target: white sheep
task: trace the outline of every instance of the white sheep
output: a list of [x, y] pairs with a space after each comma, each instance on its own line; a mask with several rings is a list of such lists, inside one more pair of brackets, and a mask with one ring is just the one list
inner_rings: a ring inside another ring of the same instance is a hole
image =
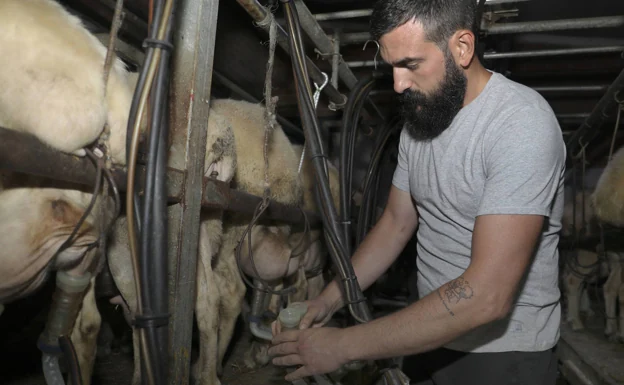
[[84, 147], [96, 141], [107, 123], [111, 129], [110, 152], [113, 162], [125, 164], [125, 133], [134, 87], [129, 83], [128, 74], [121, 60], [114, 59], [107, 85], [104, 84], [104, 64], [107, 48], [92, 34], [86, 29], [80, 19], [66, 11], [61, 5], [52, 0], [2, 0], [0, 4], [0, 93], [0, 126], [10, 129], [31, 134], [48, 145], [63, 152], [84, 156]]
[[[137, 76], [130, 76], [119, 59], [114, 59], [107, 84], [104, 84], [104, 64], [107, 48], [85, 28], [81, 21], [53, 0], [2, 0], [0, 6], [0, 127], [33, 135], [49, 147], [71, 154], [85, 155], [84, 147], [96, 141], [107, 124], [110, 128], [109, 153], [114, 163], [125, 164], [125, 148], [127, 121]], [[77, 353], [84, 383], [89, 385], [95, 356], [96, 342], [101, 320], [95, 301], [93, 284], [104, 259], [99, 257], [97, 248], [85, 253], [85, 247], [96, 240], [105, 225], [111, 220], [108, 199], [106, 206], [101, 206], [104, 200], [99, 199], [74, 242], [69, 248], [57, 254], [58, 247], [65, 241], [82, 215], [93, 195], [81, 186], [11, 173], [3, 173], [2, 191], [0, 195], [0, 226], [5, 230], [0, 238], [2, 290], [2, 303], [30, 294], [42, 284], [51, 270], [63, 269], [75, 274], [90, 272], [94, 278], [87, 290], [71, 337]]]

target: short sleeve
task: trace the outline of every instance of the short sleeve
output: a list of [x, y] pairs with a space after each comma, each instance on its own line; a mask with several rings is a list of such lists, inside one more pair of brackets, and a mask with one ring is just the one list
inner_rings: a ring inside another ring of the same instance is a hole
[[409, 174], [408, 159], [409, 150], [409, 141], [410, 139], [406, 130], [404, 128], [400, 136], [398, 151], [398, 156], [397, 165], [393, 177], [392, 184], [399, 189], [406, 192], [410, 193]]
[[477, 215], [496, 214], [530, 214], [550, 216], [553, 202], [558, 190], [562, 186], [565, 167], [566, 151], [560, 128], [552, 111], [533, 107], [519, 110], [506, 119], [504, 124], [500, 126], [484, 140], [484, 162], [486, 178], [484, 190]]

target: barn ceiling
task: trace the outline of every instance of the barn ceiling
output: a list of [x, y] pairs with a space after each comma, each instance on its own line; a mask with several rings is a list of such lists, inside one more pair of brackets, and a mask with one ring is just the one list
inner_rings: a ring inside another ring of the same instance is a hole
[[[546, 57], [510, 58], [485, 60], [486, 66], [519, 82], [535, 88], [548, 100], [559, 119], [562, 129], [566, 135], [580, 126], [583, 121], [605, 93], [607, 88], [624, 68], [624, 23], [619, 22], [617, 26], [571, 30], [493, 34], [487, 34], [482, 38], [483, 51], [488, 58], [495, 53], [535, 50], [604, 47], [610, 52]], [[214, 67], [217, 75], [213, 79], [213, 94], [217, 97], [241, 97], [239, 92], [233, 92], [228, 80], [257, 100], [262, 100], [267, 54], [268, 35], [261, 29], [252, 24], [252, 19], [236, 0], [220, 1]], [[372, 43], [363, 49], [368, 23], [367, 11], [372, 6], [372, 1], [334, 0], [305, 0], [306, 5], [330, 37], [338, 31], [341, 41], [340, 52], [343, 60], [348, 64], [358, 79], [374, 69], [370, 64], [377, 49]], [[619, 16], [624, 17], [624, 0], [596, 0], [590, 3], [582, 0], [487, 0], [484, 12], [486, 21], [497, 17], [496, 24]], [[284, 118], [299, 126], [297, 102], [289, 57], [278, 47], [276, 55], [273, 93], [280, 97], [276, 111]], [[92, 29], [103, 33], [107, 31], [113, 11], [114, 0], [62, 0], [88, 22]], [[138, 48], [146, 33], [147, 0], [124, 0], [128, 12], [120, 34], [123, 40]], [[603, 133], [587, 149], [597, 155], [595, 162], [604, 162], [615, 123], [615, 107], [601, 128]], [[385, 116], [391, 115], [396, 105], [392, 88], [390, 83], [374, 90], [370, 97]], [[327, 97], [321, 96], [317, 113], [328, 131], [337, 131], [342, 112], [329, 110]], [[322, 71], [331, 76], [331, 62], [315, 52], [313, 43], [307, 38], [305, 44], [308, 55]], [[276, 12], [277, 21], [285, 26], [281, 6]], [[364, 126], [376, 127], [376, 120], [363, 121]], [[338, 90], [345, 94], [349, 91], [342, 82]], [[269, 1], [261, 0], [262, 5], [268, 5]], [[624, 142], [618, 139], [618, 146]], [[293, 133], [299, 140], [301, 136]]]

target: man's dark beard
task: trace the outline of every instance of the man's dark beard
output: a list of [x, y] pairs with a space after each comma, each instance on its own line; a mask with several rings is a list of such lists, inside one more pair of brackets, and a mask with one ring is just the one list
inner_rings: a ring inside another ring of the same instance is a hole
[[429, 96], [419, 91], [407, 90], [398, 96], [401, 103], [401, 113], [404, 119], [405, 127], [412, 138], [419, 141], [431, 140], [439, 135], [450, 126], [452, 121], [462, 107], [466, 90], [467, 80], [464, 74], [455, 63], [450, 53], [445, 55], [445, 77], [439, 87]]

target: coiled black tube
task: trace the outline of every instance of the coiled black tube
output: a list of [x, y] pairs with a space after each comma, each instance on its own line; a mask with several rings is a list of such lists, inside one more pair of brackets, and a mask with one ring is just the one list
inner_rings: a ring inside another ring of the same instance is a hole
[[358, 245], [362, 242], [368, 231], [373, 220], [375, 204], [375, 196], [376, 190], [379, 180], [379, 167], [384, 151], [389, 143], [392, 136], [395, 135], [400, 128], [397, 124], [398, 118], [386, 126], [384, 130], [379, 133], [371, 161], [368, 168], [363, 190], [363, 198], [358, 217], [358, 229], [356, 235], [356, 244]]
[[[349, 257], [352, 253], [351, 240], [351, 227], [350, 223], [351, 215], [351, 199], [352, 195], [351, 186], [352, 164], [352, 152], [349, 151], [349, 145], [356, 136], [355, 128], [357, 123], [357, 114], [354, 119], [354, 109], [357, 101], [361, 99], [365, 89], [371, 86], [375, 81], [373, 73], [359, 80], [349, 94], [348, 99], [343, 115], [341, 128], [339, 176], [340, 180], [340, 206], [342, 226], [344, 234], [345, 249]], [[355, 120], [356, 124], [351, 124]], [[357, 112], [359, 116], [359, 110]]]

